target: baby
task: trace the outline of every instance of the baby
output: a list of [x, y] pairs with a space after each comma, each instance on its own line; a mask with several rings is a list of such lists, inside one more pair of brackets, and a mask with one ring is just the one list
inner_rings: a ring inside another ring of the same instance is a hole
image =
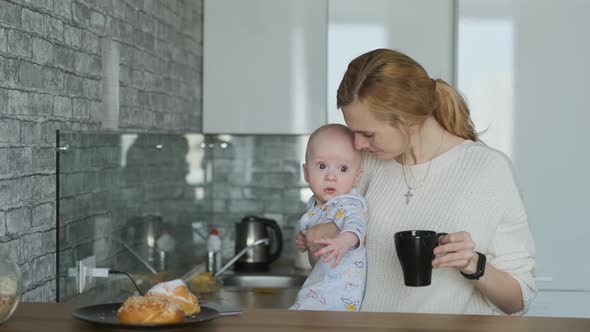
[[[337, 124], [329, 124], [319, 128], [309, 138], [303, 170], [305, 179], [314, 194], [307, 204], [307, 211], [299, 220], [299, 230], [304, 233], [314, 225], [333, 222], [341, 232], [334, 237], [324, 236], [314, 241], [308, 237], [310, 251], [315, 251], [310, 257], [323, 255], [323, 259], [319, 259], [299, 292], [295, 303], [290, 309], [305, 310], [358, 311], [364, 294], [366, 273], [366, 251], [364, 245], [367, 204], [363, 196], [354, 188], [361, 174], [361, 153], [354, 148], [353, 134], [347, 127]], [[311, 247], [313, 244], [323, 246], [316, 251]]]

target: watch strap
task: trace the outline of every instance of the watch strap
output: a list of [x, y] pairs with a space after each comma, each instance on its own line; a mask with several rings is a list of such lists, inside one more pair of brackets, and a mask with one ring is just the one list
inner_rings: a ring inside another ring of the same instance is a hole
[[462, 272], [461, 273], [466, 279], [473, 280], [478, 280], [483, 276], [485, 272], [486, 260], [486, 256], [479, 252], [475, 252], [478, 256], [478, 258], [476, 272], [472, 274], [466, 274]]

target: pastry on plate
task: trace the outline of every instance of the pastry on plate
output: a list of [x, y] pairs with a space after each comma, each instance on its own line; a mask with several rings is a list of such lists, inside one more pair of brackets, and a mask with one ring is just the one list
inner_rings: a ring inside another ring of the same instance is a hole
[[155, 296], [165, 298], [178, 304], [184, 312], [185, 316], [188, 316], [199, 313], [201, 309], [197, 297], [192, 293], [189, 290], [185, 283], [179, 279], [161, 283], [154, 286], [147, 292], [146, 296]]
[[211, 272], [202, 272], [192, 278], [191, 281], [193, 290], [199, 293], [211, 293], [217, 291], [217, 282]]
[[180, 306], [174, 302], [162, 297], [144, 296], [130, 296], [118, 310], [116, 315], [119, 321], [125, 324], [165, 324], [182, 322], [184, 319], [184, 313]]

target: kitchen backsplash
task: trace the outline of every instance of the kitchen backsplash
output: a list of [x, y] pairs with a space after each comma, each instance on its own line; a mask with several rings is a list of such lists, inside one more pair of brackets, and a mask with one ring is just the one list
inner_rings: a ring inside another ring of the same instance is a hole
[[[205, 239], [212, 226], [217, 228], [223, 241], [223, 254], [227, 259], [234, 254], [234, 224], [247, 215], [265, 216], [277, 220], [284, 233], [283, 257], [294, 257], [293, 232], [311, 194], [303, 178], [301, 165], [304, 159], [307, 136], [251, 135], [222, 135], [179, 133], [65, 131], [58, 134], [58, 203], [58, 296], [61, 301], [74, 300], [77, 286], [74, 278], [68, 276], [68, 269], [75, 267], [77, 261], [89, 256], [95, 256], [99, 266], [128, 271], [137, 275], [151, 273], [138, 256], [159, 271], [167, 271], [174, 275], [182, 274], [205, 258]], [[155, 243], [164, 229], [168, 229], [175, 241], [175, 250], [162, 259]]]

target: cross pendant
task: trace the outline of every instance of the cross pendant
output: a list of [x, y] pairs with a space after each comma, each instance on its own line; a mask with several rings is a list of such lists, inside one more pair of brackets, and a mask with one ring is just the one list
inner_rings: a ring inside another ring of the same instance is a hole
[[408, 188], [408, 190], [406, 194], [404, 195], [406, 198], [406, 205], [408, 205], [410, 201], [410, 200], [413, 196], [411, 188]]

